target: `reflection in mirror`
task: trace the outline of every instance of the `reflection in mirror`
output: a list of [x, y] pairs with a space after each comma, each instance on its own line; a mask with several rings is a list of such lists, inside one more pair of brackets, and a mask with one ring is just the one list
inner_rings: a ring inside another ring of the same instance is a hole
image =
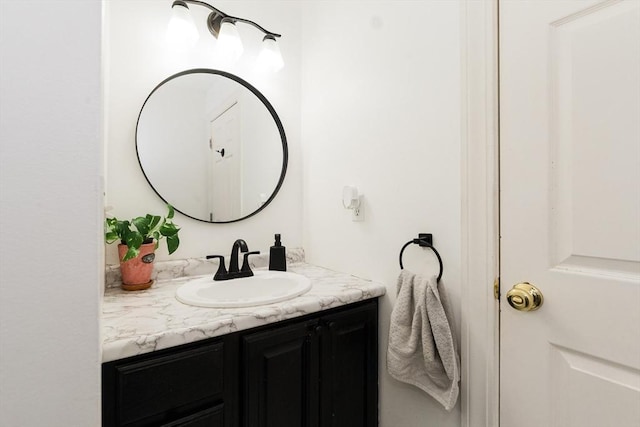
[[156, 193], [183, 214], [202, 221], [221, 223], [238, 221], [253, 215], [265, 207], [276, 196], [286, 173], [288, 154], [284, 129], [273, 107], [257, 89], [238, 77], [221, 71], [205, 69], [195, 69], [179, 73], [166, 79], [153, 90], [145, 102], [139, 115], [136, 133], [136, 146], [139, 162], [145, 176]]

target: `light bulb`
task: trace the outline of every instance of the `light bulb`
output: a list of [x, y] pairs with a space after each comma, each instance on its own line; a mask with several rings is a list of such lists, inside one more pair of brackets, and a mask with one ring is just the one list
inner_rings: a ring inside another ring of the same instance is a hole
[[230, 63], [233, 63], [239, 59], [243, 52], [243, 45], [236, 27], [234, 23], [230, 21], [222, 21], [219, 33], [217, 44], [217, 50], [223, 60]]
[[263, 40], [263, 44], [262, 49], [257, 59], [258, 66], [269, 71], [277, 72], [284, 67], [284, 63], [279, 46], [278, 45], [274, 36], [270, 35], [266, 35]]
[[193, 19], [186, 4], [176, 3], [172, 7], [172, 16], [168, 25], [166, 36], [167, 38], [167, 42], [174, 47], [189, 47], [195, 45], [199, 37], [197, 29]]

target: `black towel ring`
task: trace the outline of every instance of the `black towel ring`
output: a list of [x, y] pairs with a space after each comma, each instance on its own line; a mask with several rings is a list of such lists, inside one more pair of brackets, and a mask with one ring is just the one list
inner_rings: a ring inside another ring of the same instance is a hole
[[400, 252], [399, 259], [400, 268], [404, 270], [402, 259], [404, 250], [411, 244], [417, 244], [421, 247], [427, 247], [431, 249], [437, 257], [439, 264], [439, 274], [437, 277], [437, 281], [439, 282], [442, 276], [443, 272], [443, 263], [440, 255], [437, 250], [433, 247], [432, 242], [432, 234], [426, 234], [420, 233], [419, 238], [415, 238], [407, 242], [402, 248]]

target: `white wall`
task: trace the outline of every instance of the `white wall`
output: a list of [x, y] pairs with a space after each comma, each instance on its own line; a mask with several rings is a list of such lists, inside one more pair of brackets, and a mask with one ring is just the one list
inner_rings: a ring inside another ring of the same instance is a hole
[[102, 150], [100, 132], [101, 108], [101, 1], [46, 1], [3, 0], [0, 4], [0, 218], [0, 382], [0, 425], [25, 427], [100, 426], [100, 380], [99, 303], [104, 283], [101, 171]]
[[[313, 263], [380, 281], [387, 285], [388, 295], [381, 300], [380, 321], [380, 423], [381, 427], [460, 426], [459, 404], [450, 414], [418, 389], [390, 379], [385, 366], [389, 316], [395, 296], [395, 281], [399, 272], [398, 255], [402, 245], [420, 232], [434, 233], [434, 243], [443, 258], [445, 270], [442, 284], [455, 304], [459, 320], [460, 258], [460, 18], [459, 1], [337, 1], [305, 2], [302, 11], [303, 30], [302, 83], [302, 135], [304, 159], [304, 221], [306, 257]], [[354, 183], [365, 195], [365, 222], [353, 222], [341, 203], [342, 186]], [[415, 271], [436, 272], [435, 257], [426, 250], [413, 247], [406, 250], [405, 267]]]
[[[401, 246], [420, 232], [432, 232], [445, 266], [443, 284], [455, 305], [455, 317], [459, 320], [460, 266], [460, 159], [460, 6], [458, 0], [384, 1], [218, 1], [215, 5], [228, 13], [255, 19], [266, 27], [283, 34], [281, 45], [287, 66], [277, 75], [266, 77], [252, 71], [248, 61], [227, 69], [208, 56], [206, 40], [191, 56], [180, 61], [163, 47], [169, 1], [151, 0], [114, 0], [107, 2], [109, 39], [107, 118], [108, 146], [107, 200], [115, 215], [132, 216], [151, 209], [161, 213], [165, 207], [145, 182], [134, 155], [135, 119], [146, 96], [164, 77], [187, 68], [202, 67], [217, 68], [234, 73], [254, 84], [272, 103], [283, 122], [289, 142], [290, 162], [284, 186], [272, 205], [255, 217], [236, 224], [210, 225], [178, 217], [183, 242], [175, 257], [200, 256], [211, 253], [228, 253], [231, 242], [238, 237], [246, 238], [251, 248], [267, 249], [274, 232], [282, 232], [286, 246], [304, 245], [310, 262], [386, 283], [389, 295], [382, 299], [380, 315], [380, 423], [381, 427], [460, 426], [459, 405], [450, 414], [419, 390], [391, 379], [385, 370], [388, 321], [395, 296], [395, 281], [399, 270], [397, 259]], [[342, 186], [355, 183], [365, 195], [365, 222], [355, 224], [341, 204]], [[436, 272], [435, 256], [412, 246], [405, 255], [406, 267], [416, 271]], [[115, 263], [114, 248], [110, 248], [108, 260]], [[254, 37], [250, 28], [243, 37], [243, 41]], [[256, 54], [258, 47], [249, 47], [249, 57]]]
[[[284, 184], [274, 201], [259, 214], [242, 222], [230, 224], [210, 224], [196, 221], [177, 214], [175, 221], [180, 227], [181, 246], [172, 258], [200, 257], [210, 254], [229, 254], [234, 239], [245, 238], [251, 250], [266, 251], [273, 243], [273, 233], [281, 233], [286, 247], [302, 246], [302, 163], [300, 151], [300, 7], [297, 2], [283, 1], [216, 1], [215, 6], [226, 13], [255, 20], [269, 30], [283, 34], [280, 44], [286, 63], [285, 68], [276, 74], [261, 73], [253, 66], [262, 38], [261, 33], [251, 26], [238, 25], [245, 48], [245, 56], [235, 65], [227, 68], [213, 56], [213, 39], [204, 25], [208, 10], [198, 6], [191, 6], [191, 11], [200, 27], [201, 35], [200, 42], [190, 54], [181, 56], [166, 47], [165, 32], [171, 13], [171, 0], [112, 0], [105, 3], [108, 47], [105, 69], [107, 83], [106, 106], [107, 146], [107, 205], [114, 207], [109, 213], [117, 217], [129, 218], [147, 213], [161, 214], [165, 212], [164, 204], [148, 185], [139, 167], [135, 151], [135, 126], [140, 109], [149, 92], [160, 82], [174, 73], [191, 68], [213, 68], [234, 73], [255, 86], [274, 106], [285, 128], [289, 145], [289, 166]], [[107, 263], [117, 263], [116, 249], [114, 244], [107, 248]], [[163, 242], [157, 254], [157, 260], [169, 259]]]

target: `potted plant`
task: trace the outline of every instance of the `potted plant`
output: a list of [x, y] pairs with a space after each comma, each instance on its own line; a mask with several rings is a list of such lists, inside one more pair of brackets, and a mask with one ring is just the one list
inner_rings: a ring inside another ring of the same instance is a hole
[[126, 290], [140, 290], [149, 288], [153, 283], [151, 278], [155, 253], [161, 239], [165, 238], [169, 254], [175, 252], [180, 243], [178, 233], [180, 229], [173, 223], [174, 209], [171, 205], [167, 205], [168, 213], [166, 217], [157, 216], [149, 214], [129, 220], [120, 220], [114, 217], [105, 219], [105, 240], [109, 244], [119, 241], [118, 249], [122, 278], [122, 288]]

